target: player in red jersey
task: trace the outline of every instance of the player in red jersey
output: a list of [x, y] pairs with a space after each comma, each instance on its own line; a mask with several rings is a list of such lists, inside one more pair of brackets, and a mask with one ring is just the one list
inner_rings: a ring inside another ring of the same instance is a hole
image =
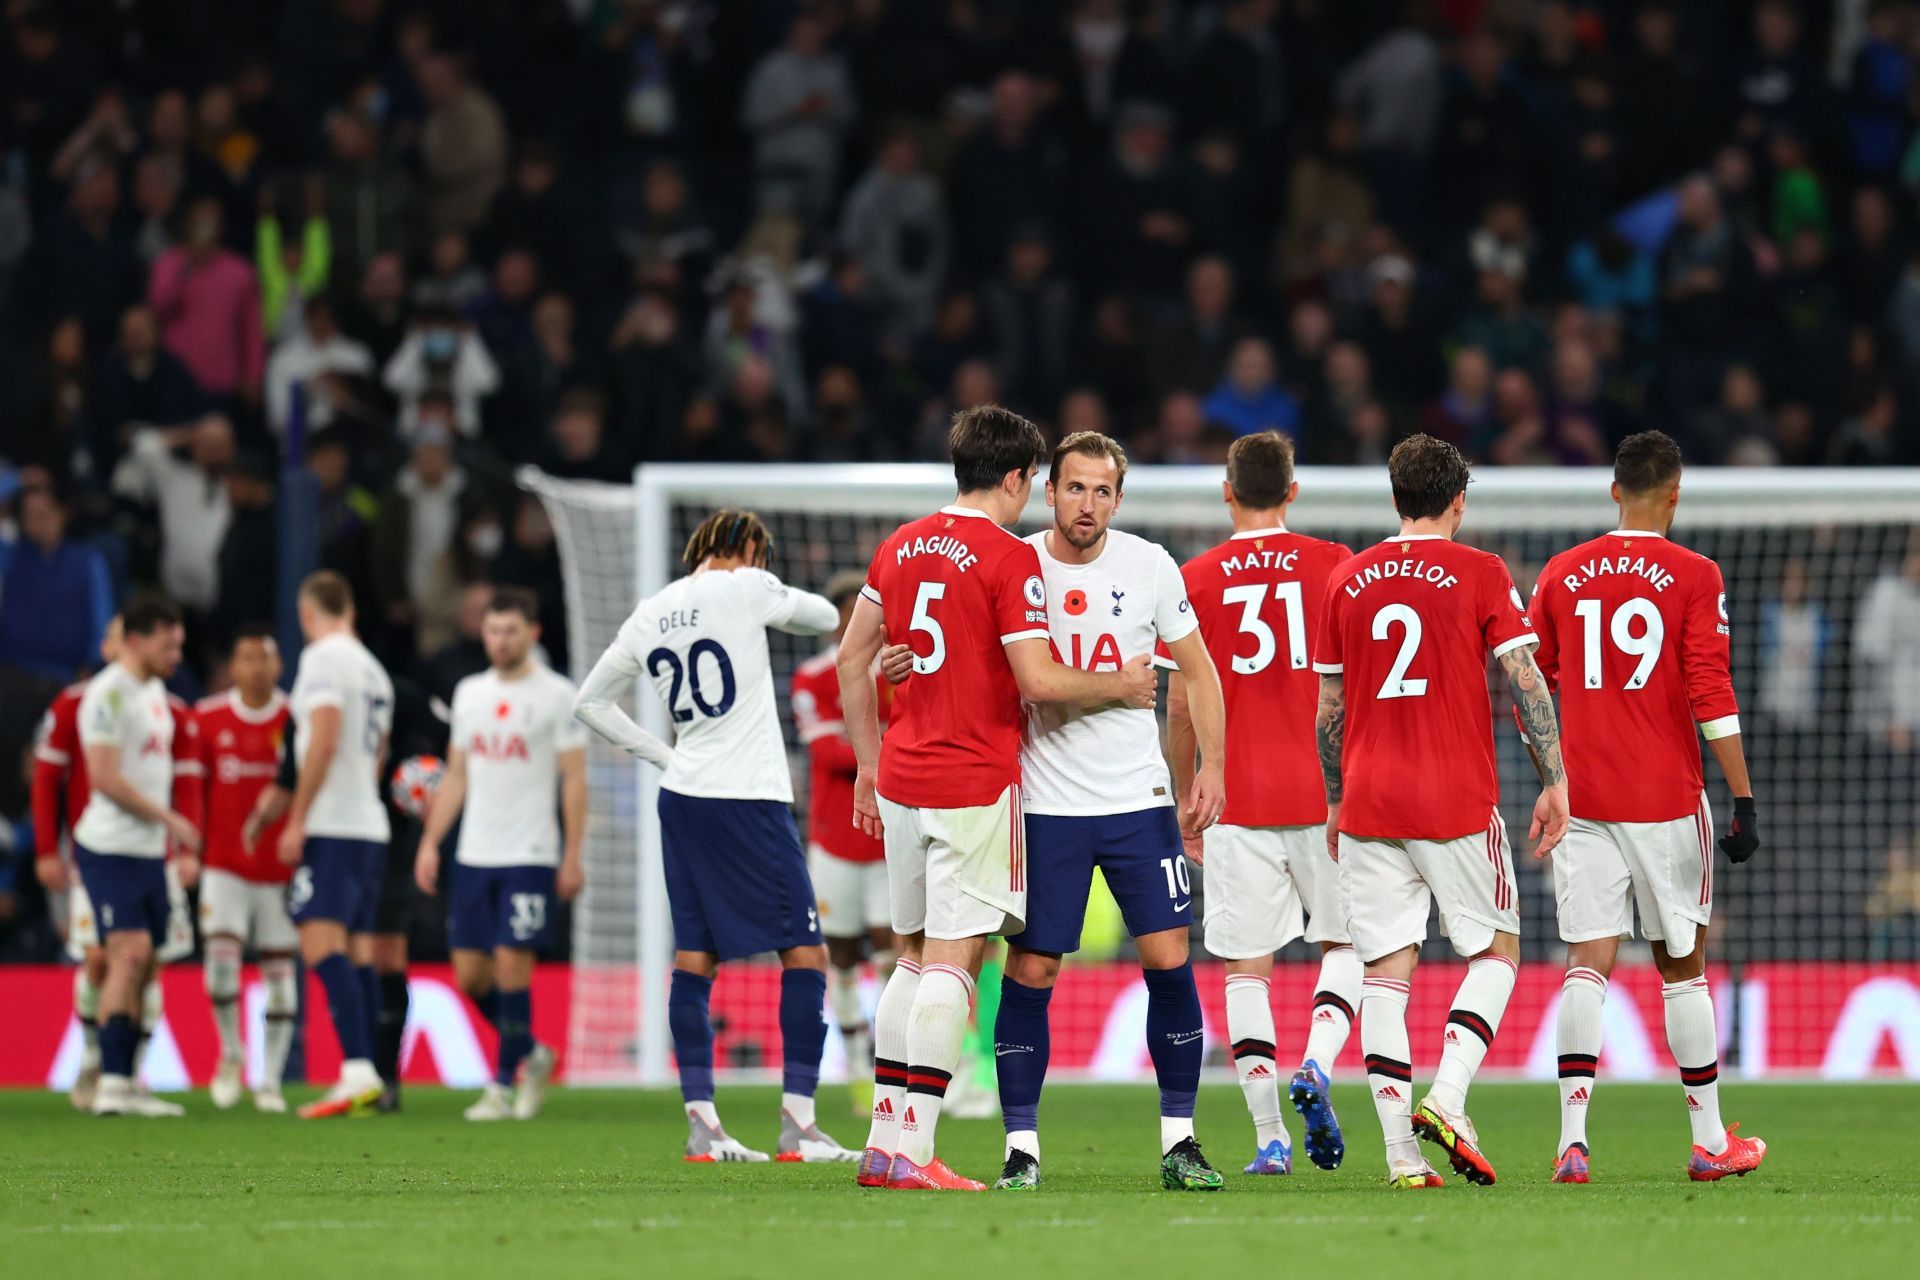
[[[1519, 927], [1512, 860], [1500, 814], [1486, 664], [1489, 649], [1507, 674], [1523, 724], [1532, 738], [1543, 785], [1529, 836], [1538, 839], [1534, 857], [1546, 857], [1567, 826], [1567, 796], [1552, 698], [1532, 655], [1538, 640], [1501, 558], [1452, 541], [1463, 519], [1469, 468], [1453, 445], [1418, 434], [1394, 447], [1388, 466], [1401, 532], [1338, 565], [1330, 581], [1313, 666], [1323, 675], [1316, 724], [1334, 846], [1355, 945], [1364, 963], [1362, 1041], [1369, 1081], [1385, 1136], [1390, 1185], [1408, 1189], [1441, 1185], [1413, 1139], [1415, 1134], [1442, 1147], [1456, 1170], [1478, 1184], [1495, 1180], [1465, 1109], [1465, 1093], [1497, 1030], [1517, 974]], [[1441, 1062], [1427, 1098], [1410, 1114], [1411, 1068], [1404, 1013], [1431, 906], [1438, 906], [1441, 931], [1470, 962], [1448, 1015]]]
[[[902, 526], [878, 548], [840, 647], [838, 665], [844, 720], [857, 760], [853, 821], [870, 836], [885, 836], [893, 928], [902, 936], [902, 955], [877, 1007], [874, 1123], [858, 1169], [861, 1186], [982, 1190], [983, 1183], [959, 1177], [935, 1156], [935, 1125], [960, 1052], [987, 935], [1019, 931], [1026, 915], [1019, 756], [1026, 702], [1088, 706], [1117, 702], [1154, 706], [1158, 687], [1145, 653], [1116, 671], [1089, 673], [1061, 665], [1051, 655], [1044, 583], [1035, 549], [1004, 528], [1024, 511], [1045, 443], [1038, 426], [996, 405], [958, 413], [948, 438], [959, 494], [953, 505]], [[872, 672], [881, 647], [887, 642], [913, 646], [913, 685], [896, 706], [882, 747]]]
[[249, 937], [259, 954], [265, 993], [265, 1055], [255, 1105], [262, 1112], [281, 1113], [287, 1108], [280, 1088], [298, 1004], [292, 956], [299, 938], [286, 909], [286, 885], [294, 871], [275, 856], [280, 825], [276, 823], [250, 843], [243, 832], [258, 798], [276, 778], [288, 725], [287, 701], [277, 687], [283, 666], [270, 628], [250, 625], [236, 633], [229, 661], [232, 689], [197, 704], [200, 758], [205, 774], [206, 815], [200, 912], [205, 958], [205, 981], [221, 1044], [221, 1058], [209, 1091], [216, 1106], [224, 1110], [238, 1103], [243, 1087], [243, 1048], [240, 1029], [241, 962]]
[[[853, 797], [857, 763], [842, 717], [837, 667], [838, 645], [865, 579], [857, 569], [835, 574], [823, 592], [840, 611], [841, 622], [832, 644], [797, 667], [790, 683], [795, 732], [808, 751], [811, 784], [808, 811], [809, 866], [831, 967], [830, 1003], [846, 1053], [849, 1086], [856, 1114], [867, 1115], [872, 1105], [872, 1032], [860, 993], [860, 965], [869, 953], [877, 980], [887, 982], [899, 947], [891, 926], [884, 843], [853, 825]], [[879, 718], [884, 725], [895, 686], [877, 680]]]
[[[1279, 1103], [1274, 1021], [1268, 994], [1274, 951], [1303, 936], [1320, 946], [1322, 957], [1304, 1056], [1288, 1092], [1305, 1125], [1307, 1154], [1319, 1168], [1338, 1168], [1345, 1146], [1330, 1100], [1330, 1075], [1348, 1035], [1361, 994], [1362, 966], [1349, 937], [1335, 863], [1326, 854], [1326, 795], [1318, 775], [1313, 726], [1320, 678], [1309, 667], [1309, 645], [1320, 624], [1329, 574], [1352, 553], [1345, 546], [1288, 531], [1286, 509], [1298, 495], [1292, 442], [1272, 430], [1236, 440], [1229, 451], [1223, 494], [1235, 531], [1228, 540], [1188, 561], [1182, 570], [1189, 599], [1221, 680], [1227, 707], [1227, 807], [1220, 823], [1199, 834], [1183, 831], [1190, 857], [1206, 868], [1205, 941], [1208, 951], [1226, 961], [1227, 1027], [1234, 1063], [1256, 1130], [1256, 1154], [1247, 1174], [1290, 1173], [1293, 1152]], [[1180, 675], [1168, 683], [1168, 745], [1177, 794], [1187, 794], [1195, 770], [1196, 740]]]
[[[77, 1110], [90, 1111], [100, 1074], [99, 1001], [107, 962], [90, 899], [69, 865], [64, 840], [87, 805], [90, 789], [78, 725], [78, 710], [88, 682], [83, 680], [64, 688], [43, 715], [36, 745], [32, 795], [37, 877], [52, 898], [56, 920], [63, 916], [68, 955], [77, 962], [74, 983], [75, 1014], [83, 1030], [82, 1058], [69, 1097]], [[175, 761], [174, 808], [197, 824], [199, 820], [195, 724], [183, 700], [169, 696], [168, 703], [174, 719]], [[191, 954], [194, 936], [183, 889], [170, 863], [167, 869], [170, 910], [166, 940], [155, 956], [159, 964]], [[163, 988], [151, 978], [143, 992], [138, 1061], [164, 1013]], [[103, 634], [99, 650], [103, 666], [119, 659], [122, 633], [121, 617], [116, 613]], [[141, 1093], [140, 1105], [156, 1110], [173, 1107]]]
[[1617, 529], [1557, 555], [1541, 571], [1532, 600], [1541, 672], [1559, 690], [1572, 821], [1554, 862], [1560, 932], [1570, 951], [1557, 1024], [1562, 1127], [1554, 1181], [1588, 1182], [1586, 1127], [1600, 1046], [1606, 986], [1622, 936], [1631, 936], [1635, 910], [1662, 977], [1667, 1039], [1680, 1073], [1693, 1131], [1689, 1177], [1708, 1181], [1758, 1168], [1766, 1145], [1723, 1126], [1718, 1102], [1715, 1012], [1705, 976], [1704, 932], [1711, 915], [1713, 826], [1697, 736], [1705, 737], [1734, 795], [1731, 831], [1719, 843], [1733, 863], [1745, 862], [1758, 847], [1757, 820], [1730, 673], [1726, 595], [1716, 563], [1665, 539], [1677, 507], [1682, 466], [1679, 447], [1662, 432], [1646, 432], [1626, 439], [1618, 449], [1612, 494], [1620, 513]]

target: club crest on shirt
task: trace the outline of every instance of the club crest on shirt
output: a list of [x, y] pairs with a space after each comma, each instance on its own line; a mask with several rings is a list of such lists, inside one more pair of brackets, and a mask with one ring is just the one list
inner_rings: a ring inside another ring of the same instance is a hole
[[1122, 615], [1122, 606], [1120, 602], [1124, 597], [1125, 593], [1116, 589], [1110, 589], [1110, 594], [1114, 602], [1111, 612], [1113, 616], [1118, 617]]

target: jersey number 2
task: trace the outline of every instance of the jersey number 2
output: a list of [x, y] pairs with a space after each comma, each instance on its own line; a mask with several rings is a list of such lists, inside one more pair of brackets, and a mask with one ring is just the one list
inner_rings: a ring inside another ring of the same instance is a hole
[[[699, 639], [689, 647], [685, 669], [675, 651], [662, 647], [648, 654], [647, 667], [656, 678], [665, 670], [670, 671], [671, 681], [667, 702], [675, 723], [686, 723], [694, 718], [695, 710], [709, 718], [721, 717], [732, 707], [736, 696], [736, 682], [729, 656], [721, 645], [711, 639]], [[703, 654], [711, 655], [720, 677], [721, 689], [717, 702], [709, 702], [702, 689], [700, 659]], [[683, 683], [686, 687], [694, 707], [679, 706]]]
[[1429, 681], [1425, 678], [1407, 679], [1406, 674], [1418, 650], [1424, 630], [1420, 616], [1412, 607], [1402, 603], [1392, 603], [1382, 607], [1374, 616], [1371, 627], [1371, 637], [1376, 640], [1386, 640], [1392, 624], [1399, 623], [1404, 629], [1401, 644], [1394, 661], [1377, 694], [1379, 700], [1426, 696]]

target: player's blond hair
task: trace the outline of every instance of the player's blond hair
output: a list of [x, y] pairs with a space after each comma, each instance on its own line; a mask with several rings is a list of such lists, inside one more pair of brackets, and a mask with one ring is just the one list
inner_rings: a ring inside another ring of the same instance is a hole
[[752, 562], [758, 568], [765, 568], [771, 560], [774, 546], [773, 537], [757, 514], [746, 510], [722, 508], [709, 516], [695, 529], [685, 545], [682, 558], [687, 567], [694, 568], [712, 556], [745, 559], [748, 542], [758, 543]]
[[1124, 449], [1116, 440], [1102, 433], [1091, 431], [1081, 431], [1066, 436], [1053, 450], [1050, 464], [1049, 484], [1058, 484], [1064, 459], [1069, 456], [1078, 455], [1110, 461], [1117, 468], [1116, 492], [1122, 490], [1129, 463]]
[[303, 582], [298, 595], [311, 603], [325, 615], [335, 618], [344, 618], [354, 611], [354, 601], [351, 587], [344, 575], [332, 570], [321, 570], [309, 575]]

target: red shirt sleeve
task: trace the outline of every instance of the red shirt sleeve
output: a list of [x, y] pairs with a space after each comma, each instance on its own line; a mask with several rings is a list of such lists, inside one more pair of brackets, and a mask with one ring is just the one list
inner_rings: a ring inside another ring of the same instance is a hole
[[1499, 557], [1488, 555], [1479, 576], [1479, 606], [1482, 634], [1486, 645], [1497, 657], [1523, 644], [1538, 640], [1531, 620], [1504, 563]]
[[1021, 639], [1050, 639], [1045, 589], [1037, 553], [1031, 545], [1022, 542], [999, 560], [992, 585], [994, 617], [1002, 645]]
[[1327, 585], [1319, 632], [1314, 644], [1312, 665], [1314, 670], [1322, 674], [1341, 674], [1344, 670], [1344, 653], [1341, 615], [1345, 600], [1342, 582], [1330, 575]]
[[1553, 611], [1549, 604], [1549, 595], [1556, 588], [1548, 568], [1544, 568], [1534, 588], [1529, 612], [1539, 644], [1535, 654], [1536, 663], [1545, 677], [1550, 691], [1558, 691], [1558, 642]]
[[32, 816], [37, 856], [53, 856], [59, 852], [59, 837], [62, 826], [62, 803], [69, 772], [74, 766], [74, 756], [80, 749], [76, 734], [77, 719], [71, 713], [77, 706], [62, 695], [49, 707], [42, 720], [40, 739], [36, 746], [32, 790]]
[[174, 709], [174, 735], [173, 746], [174, 768], [172, 798], [173, 808], [197, 827], [202, 825], [206, 772], [202, 758], [198, 721], [192, 710], [177, 705]]
[[1681, 662], [1687, 693], [1695, 718], [1709, 739], [1739, 733], [1737, 703], [1730, 675], [1730, 634], [1722, 574], [1717, 565], [1709, 559], [1695, 577], [1695, 590], [1686, 604], [1681, 640]]

